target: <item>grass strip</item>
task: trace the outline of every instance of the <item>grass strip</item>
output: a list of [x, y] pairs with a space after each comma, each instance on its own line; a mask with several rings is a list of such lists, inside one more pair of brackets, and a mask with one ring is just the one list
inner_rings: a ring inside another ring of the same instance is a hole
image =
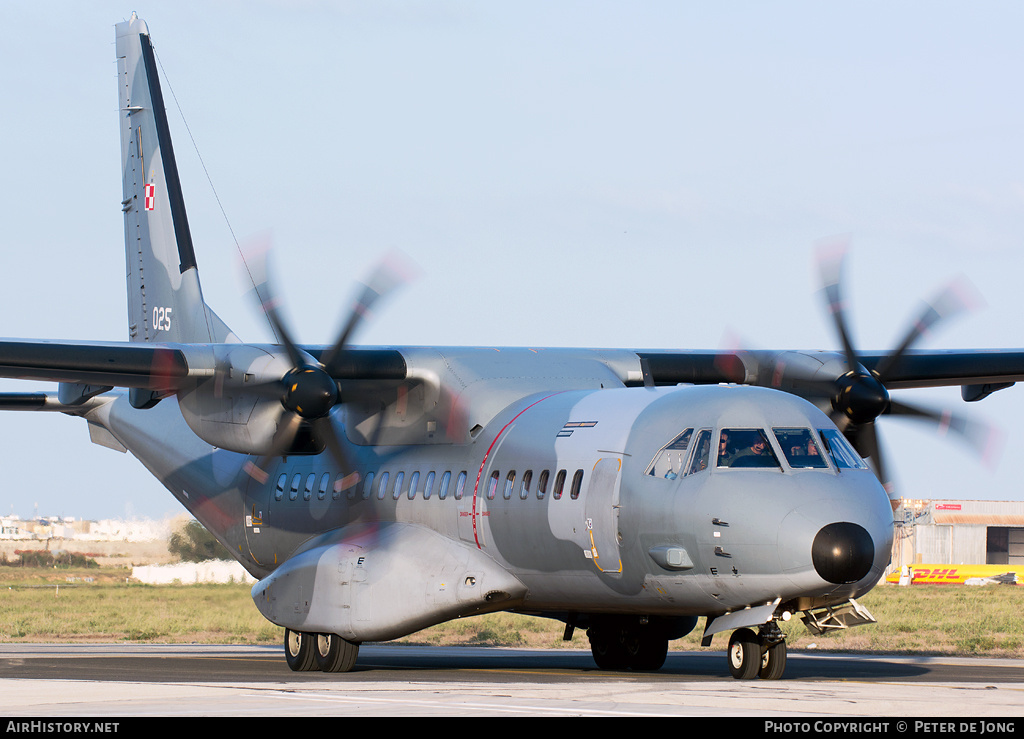
[[[143, 585], [126, 581], [124, 572], [21, 571], [12, 575], [7, 567], [0, 572], [0, 642], [41, 642], [52, 643], [119, 642], [255, 644], [280, 644], [283, 630], [267, 622], [252, 604], [249, 585]], [[977, 587], [917, 585], [905, 588], [882, 583], [860, 601], [879, 622], [819, 637], [810, 633], [797, 618], [782, 625], [791, 649], [884, 653], [941, 654], [1024, 658], [1024, 587], [1008, 586]], [[409, 644], [514, 646], [536, 648], [589, 648], [586, 634], [578, 629], [572, 642], [562, 642], [564, 625], [559, 621], [517, 614], [501, 613], [462, 619], [432, 627], [400, 640]], [[672, 649], [698, 650], [703, 621], [690, 636], [672, 643]], [[724, 649], [729, 634], [716, 634], [711, 649]]]

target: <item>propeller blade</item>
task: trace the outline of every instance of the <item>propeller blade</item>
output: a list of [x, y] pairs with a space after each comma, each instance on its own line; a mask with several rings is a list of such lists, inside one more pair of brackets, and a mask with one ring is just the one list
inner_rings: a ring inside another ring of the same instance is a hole
[[258, 248], [249, 250], [249, 257], [246, 261], [253, 284], [253, 293], [279, 342], [285, 349], [294, 367], [299, 367], [307, 363], [307, 359], [297, 347], [280, 313], [280, 302], [273, 287], [269, 262], [270, 247], [268, 242], [262, 241]]
[[274, 458], [285, 455], [291, 447], [303, 420], [298, 414], [282, 410], [282, 415], [272, 441], [270, 449], [257, 457], [255, 461], [249, 459], [244, 466], [246, 473], [255, 480], [261, 484], [267, 481], [269, 474], [266, 470], [270, 462]]
[[[847, 431], [851, 428], [852, 424], [849, 417], [844, 412], [833, 410], [829, 415], [830, 419], [840, 432], [847, 436]], [[849, 434], [853, 434], [852, 430]]]
[[321, 356], [321, 361], [327, 372], [333, 376], [337, 371], [336, 363], [341, 353], [351, 342], [353, 336], [363, 322], [372, 315], [372, 309], [377, 303], [398, 288], [411, 280], [413, 272], [412, 264], [398, 251], [391, 253], [378, 263], [368, 279], [363, 283], [337, 339], [332, 347]]
[[889, 414], [927, 421], [941, 435], [953, 433], [966, 442], [973, 451], [989, 466], [993, 465], [998, 458], [1001, 450], [1003, 434], [997, 429], [987, 424], [953, 412], [947, 409], [932, 409], [893, 400]]
[[928, 334], [939, 321], [946, 320], [975, 307], [980, 303], [976, 291], [968, 280], [961, 277], [947, 285], [930, 301], [924, 304], [917, 319], [913, 321], [902, 342], [876, 366], [875, 371], [881, 382], [885, 382], [893, 368], [912, 346], [924, 336]]
[[869, 460], [877, 477], [891, 500], [895, 498], [895, 486], [891, 479], [883, 457], [881, 440], [876, 424], [872, 422], [857, 428], [857, 442], [864, 454]]
[[354, 470], [355, 466], [349, 458], [335, 431], [335, 427], [329, 415], [313, 421], [313, 428], [315, 436], [324, 443], [340, 470], [348, 472]]
[[848, 244], [846, 238], [838, 241], [823, 242], [818, 248], [817, 259], [823, 287], [824, 296], [843, 348], [848, 370], [857, 372], [860, 364], [851, 338], [846, 317], [846, 308], [842, 294], [843, 273]]

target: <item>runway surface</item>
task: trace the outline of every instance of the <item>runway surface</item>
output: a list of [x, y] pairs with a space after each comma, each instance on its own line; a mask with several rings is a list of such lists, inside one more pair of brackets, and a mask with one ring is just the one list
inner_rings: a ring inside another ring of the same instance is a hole
[[790, 653], [785, 679], [778, 681], [735, 681], [729, 676], [723, 652], [671, 652], [664, 668], [656, 673], [608, 672], [597, 670], [588, 651], [423, 647], [364, 644], [355, 671], [343, 674], [295, 673], [286, 668], [281, 647], [179, 645], [43, 645], [0, 644], [0, 689], [4, 714], [16, 716], [299, 716], [332, 715], [387, 716], [769, 716], [1024, 717], [1024, 660], [1003, 660]]

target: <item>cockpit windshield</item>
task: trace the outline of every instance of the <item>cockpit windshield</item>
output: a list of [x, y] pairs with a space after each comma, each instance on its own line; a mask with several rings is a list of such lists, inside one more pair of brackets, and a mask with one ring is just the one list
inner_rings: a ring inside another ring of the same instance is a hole
[[647, 470], [647, 475], [669, 479], [676, 479], [680, 475], [687, 456], [687, 452], [693, 429], [688, 428], [659, 450]]
[[766, 432], [760, 429], [722, 429], [719, 439], [719, 446], [717, 466], [732, 468], [772, 468], [781, 470], [781, 466], [768, 440]]
[[795, 470], [812, 469], [829, 470], [828, 458], [832, 459], [836, 469], [867, 469], [866, 465], [839, 431], [835, 429], [814, 430], [801, 427], [773, 427], [770, 432], [757, 428], [722, 428], [719, 433], [717, 454], [713, 449], [714, 438], [711, 428], [687, 428], [658, 450], [646, 470], [646, 475], [672, 480], [701, 472], [714, 462], [718, 468], [743, 469], [771, 469], [782, 471], [783, 467], [771, 441], [773, 435], [786, 460], [787, 468]]
[[648, 475], [671, 480], [699, 473], [708, 468], [712, 439], [712, 430], [708, 428], [700, 429], [694, 435], [694, 429], [687, 429], [658, 451], [647, 470]]
[[828, 468], [827, 462], [818, 447], [810, 429], [802, 428], [773, 428], [774, 433], [790, 466], [795, 469], [820, 468]]
[[837, 468], [842, 469], [866, 469], [867, 465], [858, 455], [839, 431], [835, 429], [822, 429], [820, 432], [824, 446]]

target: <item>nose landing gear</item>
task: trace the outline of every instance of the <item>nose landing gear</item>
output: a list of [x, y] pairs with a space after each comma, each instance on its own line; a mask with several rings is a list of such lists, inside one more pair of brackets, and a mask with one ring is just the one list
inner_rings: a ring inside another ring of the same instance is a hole
[[727, 654], [729, 669], [735, 679], [752, 679], [757, 676], [763, 679], [780, 679], [785, 669], [787, 649], [784, 635], [773, 620], [761, 626], [757, 634], [748, 628], [737, 629], [730, 637]]

